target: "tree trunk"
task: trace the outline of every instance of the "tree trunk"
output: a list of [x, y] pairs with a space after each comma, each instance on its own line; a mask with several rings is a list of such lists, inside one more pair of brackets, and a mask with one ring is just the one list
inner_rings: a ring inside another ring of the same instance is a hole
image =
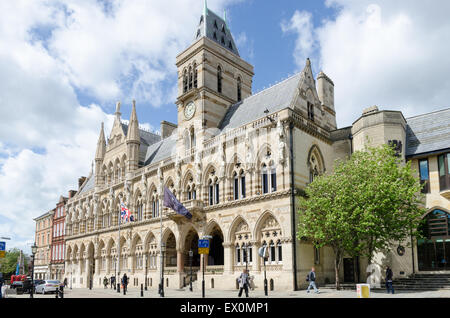
[[342, 255], [341, 251], [337, 250], [335, 250], [335, 274], [336, 290], [340, 290], [340, 283], [339, 274], [341, 262], [342, 256], [340, 255]]

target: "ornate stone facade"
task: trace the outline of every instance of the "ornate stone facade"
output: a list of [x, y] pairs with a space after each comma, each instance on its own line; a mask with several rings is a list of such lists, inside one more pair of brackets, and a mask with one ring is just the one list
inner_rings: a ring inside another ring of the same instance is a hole
[[[262, 288], [264, 264], [258, 253], [260, 246], [268, 246], [269, 257], [265, 265], [270, 289], [291, 289], [305, 284], [304, 278], [311, 266], [315, 265], [320, 282], [334, 279], [333, 257], [330, 249], [315, 250], [311, 244], [296, 239], [297, 217], [295, 195], [318, 175], [332, 171], [335, 158], [344, 158], [363, 146], [367, 135], [380, 144], [396, 138], [406, 144], [406, 121], [400, 113], [374, 110], [362, 116], [352, 127], [337, 130], [334, 105], [334, 83], [321, 71], [317, 78], [317, 88], [309, 59], [303, 71], [266, 90], [252, 95], [253, 66], [241, 59], [225, 21], [205, 7], [195, 42], [177, 57], [178, 77], [178, 125], [162, 122], [162, 136], [152, 134], [139, 128], [135, 101], [128, 126], [121, 122], [120, 103], [117, 104], [113, 129], [106, 140], [102, 124], [95, 157], [95, 169], [80, 187], [78, 193], [67, 202], [65, 275], [75, 287], [88, 287], [91, 279], [94, 287], [102, 286], [103, 278], [127, 273], [131, 287], [147, 286], [156, 290], [160, 279], [160, 257], [161, 243], [165, 245], [164, 262], [164, 286], [179, 288], [188, 284], [192, 265], [194, 282], [201, 284], [202, 265], [206, 265], [206, 288], [236, 288], [236, 278], [245, 266], [249, 269], [257, 288]], [[193, 215], [191, 221], [162, 206], [163, 188], [168, 187]], [[197, 252], [197, 240], [206, 236], [210, 237], [210, 255], [204, 259]], [[120, 205], [123, 201], [132, 212], [135, 221], [119, 225]], [[403, 262], [407, 269], [411, 273], [410, 263]], [[448, 199], [441, 204], [448, 206]]]

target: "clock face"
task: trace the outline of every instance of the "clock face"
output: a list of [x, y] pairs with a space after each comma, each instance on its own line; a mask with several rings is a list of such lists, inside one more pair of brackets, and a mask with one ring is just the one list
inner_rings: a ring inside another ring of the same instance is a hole
[[194, 103], [195, 102], [190, 102], [185, 106], [184, 113], [185, 117], [188, 121], [190, 119], [194, 116], [196, 108], [196, 107]]

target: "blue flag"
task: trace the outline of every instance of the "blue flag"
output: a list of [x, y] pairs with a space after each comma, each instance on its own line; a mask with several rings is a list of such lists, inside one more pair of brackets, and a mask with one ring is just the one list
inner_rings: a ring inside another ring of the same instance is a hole
[[166, 187], [164, 187], [164, 199], [163, 203], [164, 207], [168, 207], [172, 209], [177, 213], [184, 216], [188, 219], [192, 219], [192, 214], [179, 202], [170, 190]]

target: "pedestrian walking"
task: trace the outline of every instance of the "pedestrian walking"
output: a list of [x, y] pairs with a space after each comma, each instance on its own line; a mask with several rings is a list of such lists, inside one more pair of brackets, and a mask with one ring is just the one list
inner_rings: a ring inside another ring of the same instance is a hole
[[388, 295], [391, 290], [393, 295], [394, 294], [393, 281], [393, 273], [390, 267], [388, 266], [387, 265], [386, 274], [386, 279], [385, 277], [387, 293], [388, 293]]
[[108, 280], [106, 276], [104, 276], [104, 282], [103, 280], [104, 284], [104, 288], [107, 289], [108, 287]]
[[65, 288], [66, 286], [67, 288], [67, 278], [65, 278], [63, 282]]
[[238, 297], [241, 297], [242, 295], [242, 291], [245, 290], [246, 297], [249, 297], [249, 292], [248, 290], [250, 283], [248, 272], [248, 270], [244, 269], [238, 279], [239, 287], [240, 287]]
[[309, 283], [309, 285], [307, 289], [307, 293], [309, 293], [310, 288], [313, 287], [315, 291], [316, 294], [320, 293], [320, 291], [318, 290], [315, 282], [316, 280], [315, 268], [313, 266], [311, 270], [311, 271], [307, 276], [306, 281], [310, 282]]
[[111, 288], [112, 289], [115, 284], [115, 276], [111, 276], [110, 280]]
[[122, 281], [122, 285], [125, 292], [127, 291], [128, 278], [126, 274], [126, 272], [123, 276]]
[[4, 282], [3, 275], [4, 274], [0, 273], [0, 300], [2, 297], [2, 289]]

